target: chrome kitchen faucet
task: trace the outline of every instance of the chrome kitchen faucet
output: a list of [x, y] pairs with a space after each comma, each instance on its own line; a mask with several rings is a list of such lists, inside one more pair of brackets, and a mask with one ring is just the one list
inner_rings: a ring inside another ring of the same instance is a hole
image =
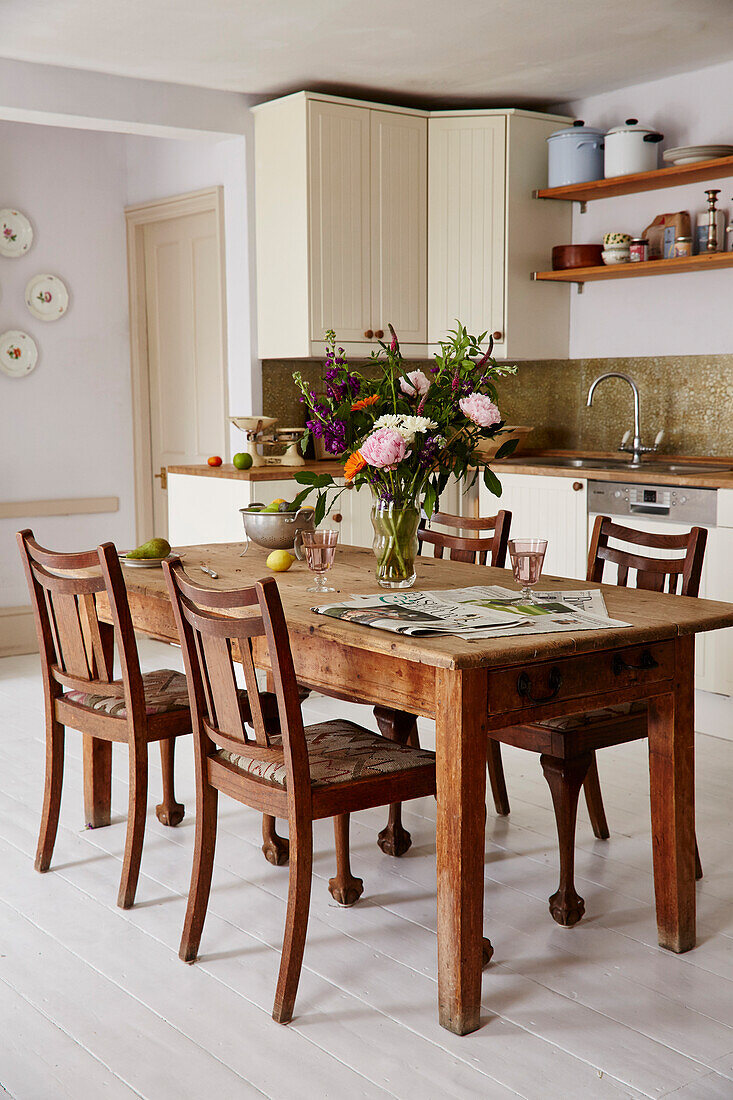
[[640, 430], [640, 394], [636, 382], [628, 375], [618, 372], [607, 372], [597, 377], [590, 386], [587, 397], [587, 407], [592, 407], [594, 391], [599, 383], [608, 378], [619, 378], [628, 383], [632, 389], [634, 402], [634, 432], [631, 446], [626, 445], [630, 432], [625, 433], [618, 450], [632, 454], [631, 466], [640, 466], [644, 454], [656, 452], [663, 436], [663, 432], [658, 433], [653, 447], [642, 446]]

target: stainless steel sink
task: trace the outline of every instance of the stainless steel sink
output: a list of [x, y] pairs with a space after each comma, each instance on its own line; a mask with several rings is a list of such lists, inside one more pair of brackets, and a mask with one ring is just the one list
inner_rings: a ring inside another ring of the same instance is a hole
[[661, 460], [645, 461], [639, 466], [633, 466], [628, 460], [619, 458], [588, 458], [564, 456], [541, 457], [522, 457], [507, 460], [513, 464], [520, 464], [555, 467], [572, 469], [609, 470], [616, 472], [660, 473], [679, 474], [714, 473], [730, 471], [733, 467], [722, 465], [709, 465]]

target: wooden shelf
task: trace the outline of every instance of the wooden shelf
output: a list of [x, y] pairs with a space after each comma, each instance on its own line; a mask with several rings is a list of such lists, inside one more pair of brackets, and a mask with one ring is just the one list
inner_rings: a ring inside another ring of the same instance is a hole
[[675, 258], [642, 262], [608, 265], [553, 271], [541, 271], [533, 273], [533, 279], [540, 281], [562, 282], [583, 284], [588, 281], [621, 279], [657, 275], [673, 274], [733, 267], [733, 252], [727, 253], [722, 252], [682, 258]]
[[733, 155], [684, 165], [678, 165], [652, 171], [552, 188], [544, 188], [534, 192], [534, 198], [585, 202], [594, 200], [717, 179], [733, 175]]

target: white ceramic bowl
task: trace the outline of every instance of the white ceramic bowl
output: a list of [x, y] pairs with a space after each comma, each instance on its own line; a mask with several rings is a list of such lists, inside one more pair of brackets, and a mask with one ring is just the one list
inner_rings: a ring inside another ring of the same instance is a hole
[[602, 251], [602, 259], [604, 264], [609, 265], [624, 263], [630, 262], [630, 252], [629, 248], [613, 248]]
[[629, 234], [621, 233], [606, 233], [603, 238], [604, 247], [608, 250], [620, 248], [628, 248], [631, 242], [632, 238]]

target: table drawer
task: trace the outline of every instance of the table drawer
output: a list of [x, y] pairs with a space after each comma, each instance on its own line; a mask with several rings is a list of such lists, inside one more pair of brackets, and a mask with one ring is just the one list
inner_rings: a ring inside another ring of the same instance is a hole
[[556, 703], [584, 696], [602, 695], [634, 685], [651, 684], [671, 679], [674, 674], [675, 649], [673, 640], [663, 642], [632, 646], [610, 651], [603, 651], [550, 661], [538, 661], [489, 674], [489, 713], [498, 713], [515, 711], [545, 703]]

